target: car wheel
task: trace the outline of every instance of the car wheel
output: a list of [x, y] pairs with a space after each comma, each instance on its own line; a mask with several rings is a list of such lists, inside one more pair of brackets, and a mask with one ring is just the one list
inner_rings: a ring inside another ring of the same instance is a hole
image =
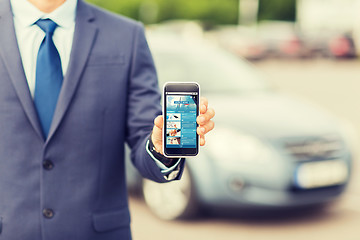
[[198, 209], [197, 201], [196, 201], [194, 185], [192, 179], [189, 169], [185, 167], [181, 180], [167, 183], [163, 184], [144, 179], [143, 184], [143, 193], [145, 201], [148, 206], [153, 213], [159, 218], [167, 220], [171, 220], [189, 218], [196, 216]]

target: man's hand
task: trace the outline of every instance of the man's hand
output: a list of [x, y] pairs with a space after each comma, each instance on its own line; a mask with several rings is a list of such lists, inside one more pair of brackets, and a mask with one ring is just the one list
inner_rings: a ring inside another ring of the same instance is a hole
[[[205, 145], [205, 134], [212, 130], [214, 127], [214, 123], [211, 119], [215, 116], [215, 112], [213, 108], [208, 108], [208, 101], [205, 97], [201, 97], [200, 102], [200, 114], [197, 119], [197, 120], [198, 125], [197, 132], [200, 137], [200, 145], [203, 146]], [[154, 124], [152, 136], [152, 141], [155, 147], [156, 151], [162, 154], [163, 154], [162, 149], [162, 136], [163, 122], [164, 120], [162, 115], [159, 116], [154, 119]]]

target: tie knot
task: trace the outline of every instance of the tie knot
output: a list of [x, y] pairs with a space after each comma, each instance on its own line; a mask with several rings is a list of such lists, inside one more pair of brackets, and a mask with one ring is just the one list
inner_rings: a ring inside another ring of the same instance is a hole
[[49, 19], [40, 19], [35, 23], [47, 34], [53, 34], [57, 26], [57, 24], [51, 20]]

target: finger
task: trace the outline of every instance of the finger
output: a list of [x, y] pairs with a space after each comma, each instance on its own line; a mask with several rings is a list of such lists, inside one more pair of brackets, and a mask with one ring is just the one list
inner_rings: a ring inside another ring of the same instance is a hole
[[205, 97], [201, 97], [200, 100], [200, 104], [202, 105], [206, 105], [204, 106], [208, 107], [208, 99]]
[[163, 117], [164, 116], [161, 115], [157, 116], [154, 120], [154, 122], [155, 126], [161, 129], [163, 128]]
[[200, 114], [202, 114], [206, 113], [208, 106], [208, 102], [207, 98], [203, 97], [201, 97], [200, 102]]
[[207, 124], [201, 126], [197, 128], [197, 133], [200, 135], [204, 135], [210, 131], [214, 129], [215, 124], [214, 122], [210, 120], [210, 121], [206, 123]]
[[206, 136], [202, 135], [200, 137], [200, 146], [204, 146], [206, 141], [205, 142], [205, 137]]
[[213, 108], [209, 108], [206, 112], [207, 113], [202, 114], [197, 118], [197, 122], [199, 125], [203, 125], [207, 123], [209, 121], [215, 116], [215, 112]]
[[200, 105], [200, 114], [202, 114], [206, 113], [207, 109], [208, 108], [204, 105]]

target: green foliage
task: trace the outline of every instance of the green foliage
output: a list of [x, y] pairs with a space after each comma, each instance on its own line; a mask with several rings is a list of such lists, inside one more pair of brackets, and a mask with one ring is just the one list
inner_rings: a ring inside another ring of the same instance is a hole
[[[135, 19], [144, 21], [146, 23], [158, 22], [173, 19], [189, 19], [200, 20], [216, 24], [234, 24], [237, 22], [238, 14], [238, 0], [89, 0], [87, 1], [109, 10]], [[150, 11], [154, 11], [155, 14], [153, 19], [143, 19], [143, 15]]]
[[238, 10], [238, 0], [187, 0], [189, 1], [183, 0], [162, 0], [168, 2], [172, 2], [172, 4], [175, 15], [176, 18], [193, 19], [203, 20], [203, 21], [216, 23], [227, 24], [233, 24], [237, 22]]
[[[236, 24], [238, 20], [238, 5], [240, 0], [87, 0], [87, 1], [116, 13], [122, 14], [131, 18], [142, 21], [145, 23], [154, 23], [172, 19], [187, 19], [200, 20], [212, 24]], [[259, 20], [295, 20], [295, 4], [296, 0], [260, 0], [259, 15]]]
[[296, 13], [296, 0], [259, 0], [259, 11], [258, 16], [259, 20], [278, 20], [291, 21], [295, 21]]

